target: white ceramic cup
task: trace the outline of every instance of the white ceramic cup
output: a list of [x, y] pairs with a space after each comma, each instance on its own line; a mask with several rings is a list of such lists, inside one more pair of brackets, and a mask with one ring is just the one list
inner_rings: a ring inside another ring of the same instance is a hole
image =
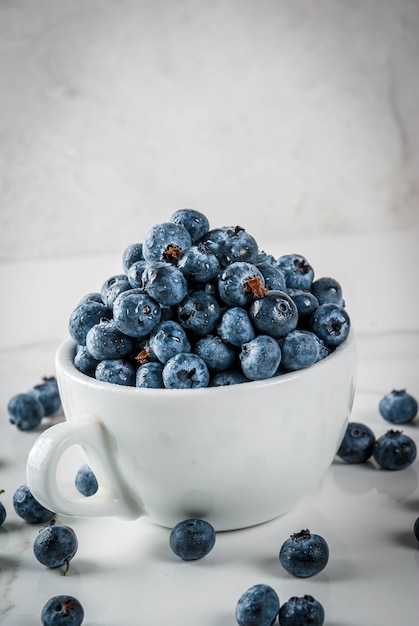
[[[79, 372], [73, 365], [75, 343], [66, 339], [56, 354], [56, 372], [66, 421], [51, 426], [39, 436], [29, 455], [27, 465], [27, 482], [35, 498], [46, 507], [60, 514], [75, 516], [114, 516], [131, 520], [144, 515], [154, 522], [169, 527], [189, 517], [205, 518], [218, 530], [238, 529], [270, 520], [289, 510], [322, 478], [332, 461], [343, 437], [352, 406], [355, 386], [356, 360], [355, 338], [352, 331], [349, 338], [327, 358], [309, 368], [270, 379], [223, 387], [179, 390], [133, 388], [97, 381]], [[74, 444], [82, 447], [99, 483], [97, 494], [87, 497], [65, 491], [57, 478], [58, 465], [65, 451]]]

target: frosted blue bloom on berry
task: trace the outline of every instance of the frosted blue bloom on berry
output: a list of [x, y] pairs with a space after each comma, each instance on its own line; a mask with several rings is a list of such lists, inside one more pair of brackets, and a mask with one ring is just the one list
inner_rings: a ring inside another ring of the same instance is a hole
[[382, 398], [379, 403], [379, 411], [382, 417], [388, 421], [395, 424], [402, 424], [411, 422], [416, 417], [418, 410], [418, 401], [404, 389], [400, 389], [398, 390], [393, 390]]
[[129, 283], [132, 288], [136, 288], [143, 289], [143, 274], [148, 264], [145, 260], [140, 260], [133, 263], [127, 272], [127, 276]]
[[275, 590], [267, 584], [256, 584], [243, 593], [239, 599], [236, 606], [235, 615], [236, 620], [239, 626], [271, 626], [276, 620], [280, 606], [279, 598]]
[[337, 280], [331, 277], [323, 277], [313, 281], [311, 288], [311, 293], [317, 298], [319, 305], [330, 303], [336, 304], [343, 307], [344, 303], [341, 284]]
[[163, 369], [163, 381], [165, 388], [172, 389], [182, 389], [207, 387], [209, 383], [210, 378], [208, 369], [204, 361], [197, 355], [189, 353], [180, 353], [168, 360]]
[[269, 336], [265, 335], [258, 335], [250, 342], [243, 344], [239, 357], [244, 375], [251, 380], [260, 380], [270, 378], [276, 374], [281, 360], [281, 350], [276, 340]]
[[305, 595], [301, 597], [293, 596], [281, 606], [279, 613], [279, 622], [280, 626], [322, 626], [324, 623], [325, 613], [323, 607], [319, 601], [309, 595]]
[[324, 569], [329, 559], [329, 550], [327, 542], [322, 536], [312, 533], [308, 530], [303, 530], [292, 535], [282, 544], [279, 555], [279, 559], [281, 564], [287, 572], [297, 577], [309, 577], [318, 573]]
[[324, 343], [328, 347], [333, 348], [338, 346], [344, 342], [348, 336], [350, 328], [350, 319], [346, 309], [335, 304], [323, 304], [318, 307], [311, 316], [309, 322], [309, 329], [317, 335]]
[[91, 355], [86, 346], [77, 345], [76, 349], [76, 353], [74, 357], [74, 364], [76, 368], [81, 372], [89, 376], [94, 376], [94, 374], [96, 367], [100, 361], [96, 359]]
[[144, 259], [142, 249], [142, 243], [133, 243], [127, 246], [123, 252], [122, 257], [122, 265], [124, 270], [127, 275], [129, 270], [133, 264], [139, 261]]
[[160, 322], [161, 316], [161, 307], [153, 298], [144, 291], [140, 289], [131, 289], [120, 294], [114, 303], [113, 316], [114, 322], [116, 326], [121, 332], [130, 337], [137, 338], [143, 337], [149, 334], [156, 325]]
[[232, 368], [214, 374], [210, 382], [210, 386], [214, 387], [234, 385], [249, 382], [249, 379], [245, 376], [241, 370]]
[[289, 289], [300, 289], [310, 291], [314, 276], [314, 271], [313, 269], [304, 256], [297, 254], [288, 254], [280, 257], [277, 261], [277, 265], [284, 273], [286, 284]]
[[298, 289], [289, 289], [287, 292], [296, 305], [298, 312], [298, 327], [301, 328], [306, 327], [312, 314], [317, 308], [320, 305], [317, 299], [311, 292]]
[[88, 464], [83, 464], [79, 469], [76, 475], [75, 480], [75, 485], [78, 491], [83, 495], [87, 497], [93, 495], [97, 492], [98, 488], [98, 483], [96, 477], [94, 473]]
[[194, 352], [204, 360], [207, 366], [210, 371], [222, 371], [232, 366], [236, 357], [236, 353], [234, 349], [226, 344], [221, 337], [209, 335], [198, 340], [194, 348]]
[[187, 280], [197, 283], [206, 283], [216, 278], [220, 270], [220, 265], [217, 257], [202, 243], [190, 247], [184, 254], [179, 261], [177, 266]]
[[375, 436], [372, 430], [366, 425], [359, 422], [350, 422], [347, 426], [343, 439], [337, 452], [337, 456], [347, 463], [363, 463], [370, 459], [374, 448], [375, 440]]
[[171, 222], [166, 222], [153, 226], [146, 234], [143, 243], [143, 255], [146, 261], [150, 263], [163, 261], [175, 264], [181, 257], [184, 251], [192, 245], [191, 236], [184, 226]]
[[129, 355], [134, 350], [134, 340], [119, 330], [114, 321], [110, 320], [104, 319], [90, 329], [86, 338], [86, 345], [89, 352], [94, 358], [100, 361], [106, 359], [114, 359], [123, 358]]
[[183, 274], [176, 266], [163, 262], [152, 263], [147, 266], [143, 273], [142, 280], [142, 286], [152, 298], [162, 306], [171, 306], [179, 304], [187, 294], [188, 290], [188, 286], [187, 281]]
[[395, 471], [404, 469], [410, 466], [416, 458], [417, 452], [416, 444], [413, 439], [401, 431], [390, 430], [376, 439], [373, 451], [373, 458], [380, 467], [386, 470], [391, 470]]
[[174, 356], [180, 353], [190, 352], [191, 347], [187, 336], [184, 330], [180, 324], [172, 320], [168, 320], [161, 323], [155, 327], [150, 336], [149, 342], [151, 350], [161, 363], [165, 363]]
[[74, 531], [70, 526], [56, 524], [54, 519], [50, 524], [41, 529], [35, 539], [33, 545], [33, 552], [38, 561], [43, 565], [50, 568], [55, 568], [65, 566], [68, 568], [68, 564], [75, 555], [78, 548], [78, 542], [77, 537]]
[[35, 429], [40, 423], [45, 414], [43, 406], [35, 396], [28, 394], [19, 393], [11, 398], [8, 404], [9, 421], [13, 424], [20, 430], [27, 431]]
[[185, 330], [190, 331], [199, 336], [205, 336], [214, 330], [220, 316], [220, 307], [216, 298], [212, 295], [202, 290], [198, 290], [189, 293], [179, 305], [177, 311], [177, 315], [180, 323]]
[[32, 389], [28, 391], [28, 394], [36, 398], [40, 402], [43, 407], [45, 416], [51, 416], [59, 410], [61, 406], [61, 401], [56, 378], [52, 376], [53, 377], [45, 377], [42, 383], [35, 385]]
[[290, 332], [296, 329], [298, 322], [298, 311], [294, 302], [285, 292], [277, 291], [268, 291], [264, 297], [258, 298], [252, 302], [249, 311], [249, 316], [253, 324], [259, 332], [269, 335], [277, 339], [286, 335]]
[[124, 283], [128, 283], [128, 279], [126, 275], [122, 273], [120, 274], [113, 275], [106, 280], [105, 280], [101, 287], [101, 294], [102, 300], [106, 305], [107, 294], [112, 285], [117, 282], [120, 283], [121, 281]]
[[178, 523], [171, 531], [169, 539], [169, 544], [173, 552], [182, 559], [186, 561], [198, 560], [204, 557], [213, 549], [216, 539], [216, 532], [210, 523], [204, 520], [198, 519], [188, 519]]
[[95, 378], [100, 381], [126, 386], [135, 386], [135, 381], [136, 371], [132, 363], [124, 359], [104, 359], [98, 363], [95, 372]]
[[72, 312], [69, 319], [69, 333], [72, 339], [79, 345], [86, 345], [86, 340], [87, 334], [92, 327], [99, 323], [102, 318], [112, 318], [112, 311], [104, 305], [106, 304], [93, 301], [86, 301], [76, 307]]
[[202, 213], [193, 209], [180, 209], [171, 214], [170, 221], [183, 226], [189, 233], [193, 244], [198, 242], [209, 230], [209, 222], [207, 217]]
[[58, 595], [49, 599], [42, 608], [41, 617], [42, 626], [81, 626], [84, 618], [84, 611], [82, 605], [75, 597], [67, 595]]
[[164, 388], [162, 374], [163, 368], [163, 364], [159, 362], [147, 362], [139, 367], [136, 373], [136, 386], [142, 388]]
[[243, 228], [239, 226], [231, 226], [213, 229], [206, 234], [202, 241], [215, 255], [218, 259], [221, 265], [225, 267], [236, 262], [246, 262], [254, 264], [258, 259], [258, 248], [256, 240]]
[[52, 519], [55, 513], [51, 511], [42, 505], [35, 499], [27, 485], [21, 485], [15, 492], [13, 496], [13, 505], [17, 515], [29, 523], [39, 523], [46, 522]]
[[264, 296], [266, 292], [263, 276], [257, 267], [253, 264], [245, 262], [235, 262], [228, 266], [220, 275], [218, 281], [218, 289], [221, 300], [227, 305], [231, 307], [239, 306], [243, 307], [249, 304], [257, 297]]
[[232, 345], [238, 347], [247, 342], [251, 341], [255, 336], [255, 331], [246, 310], [240, 307], [232, 307], [227, 309], [223, 314], [218, 329], [218, 333], [223, 340]]
[[284, 370], [293, 371], [308, 367], [318, 361], [319, 349], [317, 342], [313, 333], [309, 333], [297, 330], [288, 333], [285, 337], [278, 339], [282, 354], [281, 366]]
[[274, 290], [287, 291], [287, 288], [285, 278], [283, 271], [276, 266], [266, 261], [256, 263], [256, 266], [262, 274], [264, 279], [265, 286], [267, 290]]

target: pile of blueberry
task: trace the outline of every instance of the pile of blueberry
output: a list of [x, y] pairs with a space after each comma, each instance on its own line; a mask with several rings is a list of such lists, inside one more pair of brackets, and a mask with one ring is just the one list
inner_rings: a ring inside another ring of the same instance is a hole
[[143, 241], [129, 245], [122, 254], [123, 273], [113, 275], [104, 282], [100, 291], [85, 295], [69, 316], [69, 333], [77, 345], [74, 363], [78, 370], [99, 380], [129, 386], [156, 388], [189, 388], [226, 385], [269, 378], [275, 375], [307, 367], [326, 357], [348, 337], [350, 323], [340, 284], [330, 276], [314, 280], [314, 269], [300, 254], [288, 254], [277, 258], [260, 250], [255, 239], [242, 227], [223, 227], [210, 229], [208, 218], [197, 210], [183, 209], [173, 213], [167, 222], [155, 225], [146, 234]]
[[34, 386], [26, 393], [19, 393], [11, 398], [8, 404], [9, 421], [13, 424], [20, 430], [26, 431], [35, 429], [41, 422], [44, 417], [48, 417], [53, 415], [61, 408], [61, 401], [56, 378], [52, 376], [43, 378], [41, 383]]

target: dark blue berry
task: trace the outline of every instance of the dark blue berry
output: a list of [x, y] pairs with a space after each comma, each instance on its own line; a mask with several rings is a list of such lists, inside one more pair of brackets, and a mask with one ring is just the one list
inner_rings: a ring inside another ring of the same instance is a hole
[[258, 260], [258, 247], [256, 241], [246, 230], [239, 226], [234, 227], [225, 227], [214, 229], [208, 232], [202, 240], [218, 259], [221, 265], [225, 267], [236, 262], [246, 262], [254, 265]]
[[262, 274], [264, 279], [265, 286], [267, 290], [272, 290], [287, 291], [287, 288], [284, 274], [280, 268], [266, 261], [256, 263], [256, 266]]
[[324, 569], [329, 559], [329, 550], [328, 545], [324, 538], [307, 530], [303, 530], [290, 536], [283, 544], [280, 549], [279, 558], [281, 564], [287, 572], [297, 577], [309, 577], [318, 573]]
[[188, 231], [182, 224], [178, 224], [171, 222], [154, 225], [146, 234], [143, 243], [143, 255], [146, 261], [150, 263], [163, 261], [176, 264], [183, 254], [192, 244], [191, 236]]
[[104, 359], [98, 363], [95, 372], [95, 378], [100, 381], [127, 386], [135, 386], [135, 381], [136, 371], [132, 363], [124, 359]]
[[196, 283], [206, 283], [211, 281], [217, 277], [220, 271], [220, 265], [216, 256], [208, 249], [204, 243], [200, 243], [192, 246], [187, 250], [179, 261], [177, 266], [187, 280]]
[[122, 257], [122, 265], [124, 270], [127, 275], [129, 270], [133, 264], [144, 259], [142, 249], [142, 243], [133, 243], [127, 246], [123, 252]]
[[288, 289], [299, 289], [307, 291], [311, 291], [311, 287], [314, 277], [314, 271], [313, 269], [304, 256], [297, 254], [288, 254], [280, 257], [277, 262], [277, 266], [283, 271]]
[[308, 594], [301, 597], [292, 597], [282, 605], [279, 611], [279, 622], [280, 626], [322, 626], [324, 623], [325, 613], [321, 603]]
[[76, 553], [78, 548], [78, 541], [75, 533], [73, 529], [65, 525], [60, 525], [52, 523], [41, 529], [35, 539], [33, 545], [33, 552], [38, 561], [43, 565], [50, 568], [55, 568], [65, 566], [67, 571], [69, 563]]
[[193, 244], [196, 243], [205, 236], [209, 229], [209, 219], [202, 213], [193, 209], [180, 209], [171, 214], [170, 221], [183, 226], [189, 233]]
[[98, 488], [98, 483], [95, 475], [89, 465], [83, 464], [77, 472], [75, 479], [75, 485], [78, 491], [83, 495], [87, 497], [93, 495], [97, 492]]
[[140, 289], [131, 289], [120, 294], [114, 302], [113, 315], [114, 322], [117, 328], [124, 334], [135, 338], [144, 337], [149, 334], [156, 325], [160, 322], [161, 316], [161, 307], [153, 298], [144, 291]]
[[296, 305], [298, 312], [298, 327], [301, 328], [306, 327], [311, 316], [319, 305], [317, 298], [310, 292], [299, 289], [289, 289], [287, 293], [292, 299]]
[[149, 264], [144, 271], [142, 279], [143, 287], [152, 298], [162, 306], [171, 306], [179, 304], [187, 294], [188, 288], [187, 281], [182, 272], [176, 266], [163, 262]]
[[371, 456], [374, 448], [375, 440], [375, 436], [372, 430], [364, 424], [357, 422], [350, 422], [347, 426], [344, 437], [337, 452], [337, 456], [347, 463], [365, 463]]
[[223, 314], [218, 329], [218, 333], [224, 341], [234, 346], [239, 347], [244, 343], [251, 341], [255, 336], [255, 332], [247, 311], [240, 307], [232, 307], [227, 309]]
[[113, 309], [114, 303], [117, 297], [122, 293], [132, 289], [132, 287], [127, 276], [125, 275], [123, 280], [118, 280], [111, 284], [106, 291], [103, 297], [104, 302], [107, 307], [111, 310]]
[[259, 269], [253, 264], [246, 262], [236, 262], [227, 266], [218, 279], [218, 288], [220, 297], [223, 302], [230, 307], [245, 306], [252, 302], [255, 298], [264, 296], [266, 292], [263, 276]]
[[29, 394], [17, 394], [10, 399], [8, 406], [9, 421], [13, 424], [20, 430], [27, 431], [35, 429], [40, 423], [45, 414], [43, 406], [36, 397], [28, 393]]
[[59, 410], [61, 406], [61, 401], [57, 381], [55, 377], [45, 377], [42, 383], [34, 386], [28, 393], [37, 399], [43, 407], [45, 416], [51, 416]]
[[281, 350], [282, 355], [281, 362], [281, 366], [284, 370], [293, 371], [308, 367], [318, 361], [319, 346], [314, 334], [306, 331], [295, 330], [290, 332], [284, 337], [278, 340]]
[[416, 444], [412, 438], [400, 431], [390, 430], [376, 439], [373, 451], [373, 458], [382, 469], [389, 470], [401, 470], [407, 468], [414, 462], [417, 453]]
[[103, 282], [100, 290], [103, 303], [106, 304], [107, 294], [110, 288], [115, 283], [119, 282], [128, 283], [128, 279], [126, 275], [122, 273], [120, 274], [113, 275]]
[[337, 347], [345, 341], [349, 333], [350, 327], [350, 321], [348, 313], [344, 308], [334, 304], [323, 304], [316, 309], [310, 318], [309, 323], [309, 328], [323, 341], [326, 346], [333, 348]]
[[163, 388], [163, 377], [162, 379], [163, 364], [159, 362], [147, 362], [142, 365], [137, 369], [136, 376], [136, 386], [144, 388]]
[[222, 386], [226, 386], [244, 383], [245, 382], [249, 382], [249, 379], [245, 376], [241, 370], [235, 369], [230, 369], [214, 374], [210, 383], [210, 386], [215, 387]]
[[168, 320], [157, 325], [151, 334], [149, 341], [150, 347], [153, 353], [161, 363], [165, 363], [174, 356], [180, 353], [186, 353], [190, 352], [191, 347], [187, 336], [182, 326], [178, 323], [172, 320]]
[[384, 419], [394, 424], [403, 424], [411, 422], [416, 417], [418, 410], [418, 401], [404, 389], [399, 390], [393, 390], [382, 398], [379, 403], [379, 412]]
[[415, 521], [413, 528], [413, 532], [416, 539], [419, 543], [419, 516]]
[[281, 359], [281, 350], [276, 340], [267, 335], [257, 335], [254, 339], [247, 343], [243, 344], [239, 356], [243, 373], [250, 380], [261, 380], [274, 376], [278, 369]]
[[165, 388], [172, 389], [178, 389], [199, 388], [208, 386], [210, 377], [208, 369], [204, 361], [197, 355], [189, 353], [180, 353], [168, 360], [163, 369], [163, 381]]
[[84, 611], [82, 605], [75, 597], [67, 595], [58, 595], [49, 599], [42, 608], [41, 617], [42, 626], [79, 626], [82, 624], [84, 617]]
[[236, 606], [235, 615], [236, 620], [239, 626], [271, 626], [275, 621], [279, 612], [280, 604], [278, 596], [275, 590], [270, 586], [266, 584], [256, 584], [245, 591], [238, 601]]
[[105, 304], [94, 301], [87, 301], [77, 306], [70, 315], [69, 322], [69, 334], [76, 343], [80, 345], [86, 345], [87, 334], [92, 327], [99, 323], [102, 318], [109, 318], [112, 316], [112, 312], [105, 305]]
[[96, 367], [100, 361], [92, 356], [86, 346], [78, 345], [76, 349], [76, 353], [74, 357], [74, 364], [76, 368], [81, 372], [89, 376], [94, 376], [95, 371]]
[[129, 283], [132, 288], [136, 288], [141, 289], [143, 288], [143, 274], [148, 264], [144, 259], [133, 263], [127, 272], [127, 276]]
[[319, 305], [331, 303], [344, 307], [344, 302], [342, 292], [342, 288], [340, 284], [336, 279], [329, 277], [323, 277], [313, 281], [311, 288], [311, 293], [315, 296], [319, 303]]
[[236, 353], [234, 349], [225, 343], [221, 337], [208, 335], [208, 336], [201, 338], [195, 345], [194, 352], [204, 360], [209, 370], [217, 372], [224, 370], [232, 366], [236, 357]]
[[88, 350], [93, 357], [98, 360], [123, 358], [129, 355], [134, 350], [134, 340], [122, 332], [116, 325], [114, 320], [102, 319], [99, 323], [91, 328], [86, 337], [86, 345]]
[[[7, 516], [7, 512], [5, 507], [3, 503], [1, 501], [0, 503], [0, 526], [2, 526]], [[0, 494], [5, 492], [3, 489], [0, 489]]]
[[296, 329], [298, 322], [298, 313], [297, 308], [294, 302], [286, 293], [279, 291], [268, 291], [264, 297], [258, 298], [252, 302], [249, 311], [249, 316], [253, 324], [259, 332], [269, 335], [277, 339], [286, 335], [290, 332]]
[[197, 290], [189, 293], [178, 307], [177, 312], [177, 316], [180, 323], [185, 330], [190, 331], [201, 337], [213, 332], [220, 317], [220, 307], [216, 297], [202, 290]]
[[13, 503], [14, 509], [18, 516], [29, 523], [43, 523], [49, 521], [54, 517], [55, 513], [49, 510], [41, 504], [35, 499], [27, 485], [21, 485], [15, 492], [13, 496]]
[[188, 561], [200, 559], [204, 557], [213, 549], [216, 539], [216, 534], [214, 529], [210, 523], [204, 520], [198, 519], [188, 519], [179, 523], [172, 529], [169, 539], [169, 544], [173, 552], [183, 560]]

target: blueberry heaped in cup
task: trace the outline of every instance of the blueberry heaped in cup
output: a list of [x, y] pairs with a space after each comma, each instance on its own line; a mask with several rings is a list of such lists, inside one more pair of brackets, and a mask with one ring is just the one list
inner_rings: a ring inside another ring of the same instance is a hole
[[141, 240], [129, 244], [122, 253], [121, 265], [112, 276], [105, 277], [99, 290], [88, 294], [76, 305], [69, 318], [69, 333], [77, 345], [73, 364], [82, 373], [107, 383], [150, 388], [189, 388], [230, 385], [265, 379], [310, 367], [328, 356], [347, 339], [350, 329], [350, 319], [346, 309], [341, 284], [331, 276], [316, 278], [314, 268], [302, 254], [286, 253], [279, 257], [260, 249], [255, 238], [241, 226], [210, 227], [208, 217], [195, 209], [181, 209], [172, 213], [168, 221], [152, 226]]

